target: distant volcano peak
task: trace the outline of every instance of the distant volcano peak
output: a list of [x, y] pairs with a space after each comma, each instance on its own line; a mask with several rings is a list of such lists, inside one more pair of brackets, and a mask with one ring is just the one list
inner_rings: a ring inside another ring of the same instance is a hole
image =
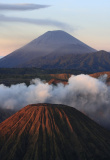
[[52, 31], [47, 31], [47, 32], [42, 35], [44, 35], [48, 34], [48, 35], [61, 36], [67, 36], [68, 34], [69, 38], [72, 37], [74, 36], [72, 36], [68, 33], [62, 30], [54, 30]]
[[45, 33], [39, 37], [38, 38], [42, 43], [46, 42], [44, 43], [52, 43], [50, 44], [54, 43], [55, 44], [56, 43], [61, 45], [62, 44], [82, 44], [82, 42], [78, 40], [71, 35], [64, 31], [60, 30], [55, 30], [53, 31], [49, 31]]
[[54, 31], [49, 31], [40, 36], [32, 41], [21, 48], [13, 52], [0, 60], [0, 68], [3, 67], [3, 68], [14, 67], [21, 67], [28, 64], [28, 62], [31, 66], [34, 59], [36, 61], [37, 59], [42, 57], [44, 58], [46, 57], [43, 57], [51, 54], [52, 56], [53, 52], [57, 52], [59, 57], [60, 53], [62, 55], [67, 54], [67, 55], [72, 53], [73, 54], [81, 54], [95, 52], [96, 50], [90, 47], [84, 43], [74, 37], [66, 32], [61, 30], [56, 30]]
[[47, 34], [51, 33], [52, 34], [57, 34], [64, 33], [62, 34], [66, 33], [66, 34], [68, 33], [62, 30], [51, 30], [53, 31], [48, 31], [44, 34], [48, 33]]

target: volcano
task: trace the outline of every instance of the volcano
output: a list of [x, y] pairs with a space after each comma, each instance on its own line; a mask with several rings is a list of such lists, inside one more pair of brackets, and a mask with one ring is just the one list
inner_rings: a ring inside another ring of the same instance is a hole
[[64, 105], [50, 104], [32, 104], [34, 105], [29, 105], [25, 107], [16, 113], [12, 116], [1, 123], [0, 124], [0, 159], [3, 160], [60, 160], [100, 160], [106, 160], [110, 159], [110, 132], [106, 130], [100, 126], [83, 114], [75, 109]]
[[[40, 58], [38, 57], [43, 57], [50, 54], [53, 54], [53, 52], [58, 53], [58, 55], [62, 55], [62, 51], [64, 55], [65, 54], [69, 54], [71, 53], [73, 54], [77, 53], [81, 54], [82, 53], [86, 53], [95, 52], [96, 50], [90, 47], [69, 34], [61, 30], [57, 30], [53, 31], [49, 31], [45, 33], [31, 42], [19, 49], [0, 59], [0, 67], [6, 68], [21, 67], [21, 66], [25, 67], [24, 64], [26, 65], [27, 64], [31, 62], [32, 64], [33, 60]], [[64, 50], [65, 52], [63, 52]], [[63, 48], [63, 51], [62, 50]]]

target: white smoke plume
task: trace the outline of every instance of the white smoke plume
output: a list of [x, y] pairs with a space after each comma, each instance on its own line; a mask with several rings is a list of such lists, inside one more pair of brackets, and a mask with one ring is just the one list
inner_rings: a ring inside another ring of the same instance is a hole
[[105, 79], [106, 81], [107, 76], [105, 75], [99, 79], [97, 79], [93, 78], [88, 75], [86, 75], [80, 74], [82, 75], [74, 76], [72, 75], [69, 79], [68, 83], [67, 85], [59, 84], [57, 86], [51, 85], [45, 82], [38, 79], [36, 79], [32, 80], [29, 86], [26, 86], [24, 83], [15, 85], [11, 85], [11, 87], [7, 87], [2, 84], [1, 86], [0, 84], [0, 105], [2, 108], [13, 109], [20, 109], [25, 106], [29, 104], [42, 103], [46, 103], [63, 104], [74, 107], [75, 108], [81, 111], [102, 125], [106, 127], [110, 128], [110, 87], [105, 84]]

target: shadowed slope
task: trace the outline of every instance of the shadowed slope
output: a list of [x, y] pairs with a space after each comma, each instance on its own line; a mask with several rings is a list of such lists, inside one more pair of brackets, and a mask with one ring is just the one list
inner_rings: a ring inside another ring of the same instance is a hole
[[109, 132], [104, 129], [91, 120], [87, 117], [75, 109], [64, 105], [42, 104], [37, 104], [35, 105], [31, 105], [27, 106], [6, 120], [0, 124], [0, 159], [5, 160], [45, 160], [98, 160], [98, 159], [102, 160], [106, 160], [110, 159], [110, 136]]
[[110, 71], [110, 53], [109, 53], [105, 51], [98, 51], [96, 52], [87, 54], [61, 54], [63, 55], [57, 54], [50, 54], [46, 56], [36, 59], [33, 58], [33, 60], [28, 62], [29, 63], [25, 63], [22, 65], [18, 67], [32, 67], [45, 68], [50, 69], [48, 68], [55, 69], [72, 69], [81, 70], [90, 71], [95, 73], [96, 72]]

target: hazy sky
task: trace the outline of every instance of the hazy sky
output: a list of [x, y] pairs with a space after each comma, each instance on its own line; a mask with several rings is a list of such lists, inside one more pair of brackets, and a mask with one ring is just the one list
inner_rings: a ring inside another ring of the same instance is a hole
[[43, 1], [45, 0], [10, 0], [1, 0], [0, 3], [0, 56], [3, 56], [24, 45], [49, 30], [63, 30], [71, 34], [75, 37], [94, 48], [98, 50], [105, 50], [110, 51], [110, 0], [61, 0], [59, 1], [49, 0]]

